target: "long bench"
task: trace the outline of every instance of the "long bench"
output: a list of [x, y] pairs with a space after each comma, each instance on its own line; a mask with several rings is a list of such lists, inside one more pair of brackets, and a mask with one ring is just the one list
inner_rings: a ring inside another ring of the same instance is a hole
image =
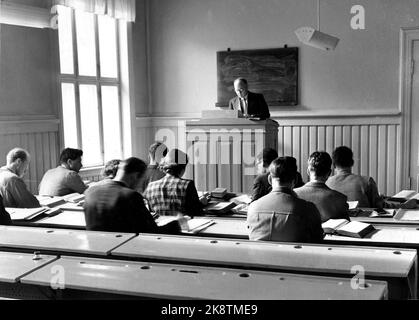
[[106, 256], [114, 249], [130, 239], [135, 237], [135, 234], [86, 231], [55, 229], [28, 227], [6, 226], [0, 226], [0, 249], [8, 249], [19, 250], [23, 252], [31, 252], [41, 250], [53, 253], [72, 253], [77, 254]]
[[[360, 288], [352, 288], [350, 280], [347, 279], [276, 273], [259, 271], [247, 271], [223, 268], [190, 266], [171, 264], [148, 263], [76, 257], [62, 257], [45, 268], [41, 268], [25, 276], [20, 280], [24, 284], [46, 287], [50, 287], [51, 275], [50, 269], [56, 267], [65, 269], [65, 282], [60, 289], [62, 298], [66, 298], [66, 291], [70, 290], [70, 298], [84, 298], [89, 297], [91, 293], [103, 293], [105, 298], [108, 293], [131, 297], [167, 299], [210, 299], [233, 300], [327, 300], [331, 299], [346, 300], [374, 300], [387, 298], [387, 283], [380, 281], [369, 280]], [[94, 295], [95, 299], [102, 296]]]
[[354, 247], [286, 243], [260, 242], [209, 238], [153, 235], [146, 235], [142, 234], [111, 251], [111, 256], [136, 259], [149, 259], [153, 261], [169, 261], [217, 266], [228, 266], [260, 270], [279, 271], [284, 272], [353, 278], [355, 274], [354, 267], [359, 266], [363, 269], [366, 278], [387, 281], [389, 285], [389, 299], [417, 299], [417, 254], [415, 250], [402, 250]]

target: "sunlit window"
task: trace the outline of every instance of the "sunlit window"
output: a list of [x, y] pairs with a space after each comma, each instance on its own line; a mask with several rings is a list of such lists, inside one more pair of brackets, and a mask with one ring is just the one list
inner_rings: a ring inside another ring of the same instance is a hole
[[63, 134], [65, 147], [78, 148], [84, 150], [83, 163], [85, 167], [103, 165], [106, 161], [122, 157], [122, 140], [119, 65], [118, 56], [118, 23], [114, 18], [82, 12], [69, 8], [59, 6], [59, 36], [61, 79], [61, 88], [63, 127]]

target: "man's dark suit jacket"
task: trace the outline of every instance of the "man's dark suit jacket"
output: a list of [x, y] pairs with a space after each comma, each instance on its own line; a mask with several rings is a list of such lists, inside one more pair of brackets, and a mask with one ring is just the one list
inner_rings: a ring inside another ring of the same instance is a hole
[[[258, 117], [262, 119], [266, 119], [270, 118], [270, 114], [268, 106], [262, 94], [255, 93], [248, 91], [248, 114], [254, 117]], [[237, 96], [229, 101], [229, 109], [234, 110], [241, 110], [240, 103], [240, 98]]]
[[[265, 173], [265, 174], [258, 175], [254, 180], [251, 192], [251, 197], [252, 201], [255, 201], [270, 193], [272, 191], [272, 187], [268, 179], [269, 173]], [[296, 178], [294, 188], [299, 188], [303, 186], [304, 186], [304, 182], [303, 182], [301, 174], [297, 171]]]
[[115, 232], [136, 233], [177, 233], [181, 231], [179, 225], [176, 221], [163, 227], [158, 227], [152, 216], [145, 206], [142, 195], [131, 189], [121, 182], [110, 180], [105, 183], [89, 188], [85, 193], [85, 201], [84, 206], [87, 230]]
[[11, 225], [12, 223], [12, 222], [11, 218], [9, 214], [5, 209], [4, 205], [3, 204], [3, 199], [0, 195], [0, 225]]

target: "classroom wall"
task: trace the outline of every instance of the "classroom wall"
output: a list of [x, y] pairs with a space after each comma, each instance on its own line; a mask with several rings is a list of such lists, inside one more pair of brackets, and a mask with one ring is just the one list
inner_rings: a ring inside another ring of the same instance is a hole
[[[389, 0], [321, 0], [321, 30], [339, 37], [341, 41], [334, 52], [326, 52], [305, 46], [298, 42], [293, 30], [305, 25], [317, 27], [316, 0], [260, 0], [154, 0], [149, 2], [149, 33], [152, 111], [154, 115], [194, 113], [212, 108], [217, 100], [216, 52], [229, 48], [233, 50], [281, 47], [285, 45], [300, 47], [301, 106], [291, 108], [275, 108], [271, 111], [291, 110], [296, 111], [317, 111], [332, 110], [336, 112], [351, 110], [371, 111], [378, 110], [398, 110], [399, 56], [399, 27], [419, 26], [419, 2], [412, 0], [393, 1]], [[351, 8], [355, 4], [364, 5], [366, 12], [366, 30], [352, 30], [350, 26]]]
[[[5, 164], [7, 151], [15, 147], [23, 147], [31, 153], [31, 161], [29, 169], [25, 177], [26, 182], [30, 190], [34, 193], [38, 193], [38, 184], [44, 172], [57, 164], [59, 144], [59, 122], [57, 96], [57, 62], [55, 54], [57, 38], [57, 32], [50, 29], [42, 29], [0, 24], [0, 167]], [[15, 3], [37, 7], [48, 8], [52, 0], [16, 0]]]
[[[419, 26], [419, 2], [412, 0], [393, 1], [389, 0], [321, 0], [321, 30], [342, 39], [335, 51], [327, 52], [303, 45], [296, 38], [294, 31], [301, 26], [317, 26], [317, 9], [315, 0], [175, 0], [145, 0], [148, 19], [146, 37], [148, 55], [150, 99], [150, 115], [146, 116], [137, 108], [138, 141], [136, 146], [145, 156], [147, 145], [157, 138], [167, 139], [172, 146], [177, 146], [184, 135], [183, 128], [187, 120], [199, 118], [202, 110], [215, 108], [217, 97], [216, 52], [225, 50], [258, 49], [296, 46], [300, 48], [300, 105], [295, 107], [271, 107], [271, 117], [280, 123], [278, 153], [296, 157], [301, 173], [306, 171], [306, 158], [311, 152], [321, 149], [330, 152], [337, 146], [344, 144], [354, 149], [355, 159], [354, 172], [375, 177], [381, 193], [390, 194], [406, 186], [401, 170], [404, 162], [402, 146], [401, 110], [399, 104], [399, 28]], [[353, 30], [350, 25], [352, 5], [363, 5], [366, 12], [366, 30]]]

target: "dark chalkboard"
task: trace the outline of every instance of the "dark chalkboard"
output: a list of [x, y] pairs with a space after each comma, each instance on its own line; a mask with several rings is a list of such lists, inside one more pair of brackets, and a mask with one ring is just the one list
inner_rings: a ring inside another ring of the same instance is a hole
[[229, 100], [235, 96], [233, 81], [237, 78], [242, 77], [247, 79], [250, 91], [264, 94], [265, 99], [269, 106], [292, 106], [298, 104], [298, 48], [278, 48], [276, 49], [245, 50], [239, 51], [225, 51], [217, 52], [217, 107], [227, 107]]

